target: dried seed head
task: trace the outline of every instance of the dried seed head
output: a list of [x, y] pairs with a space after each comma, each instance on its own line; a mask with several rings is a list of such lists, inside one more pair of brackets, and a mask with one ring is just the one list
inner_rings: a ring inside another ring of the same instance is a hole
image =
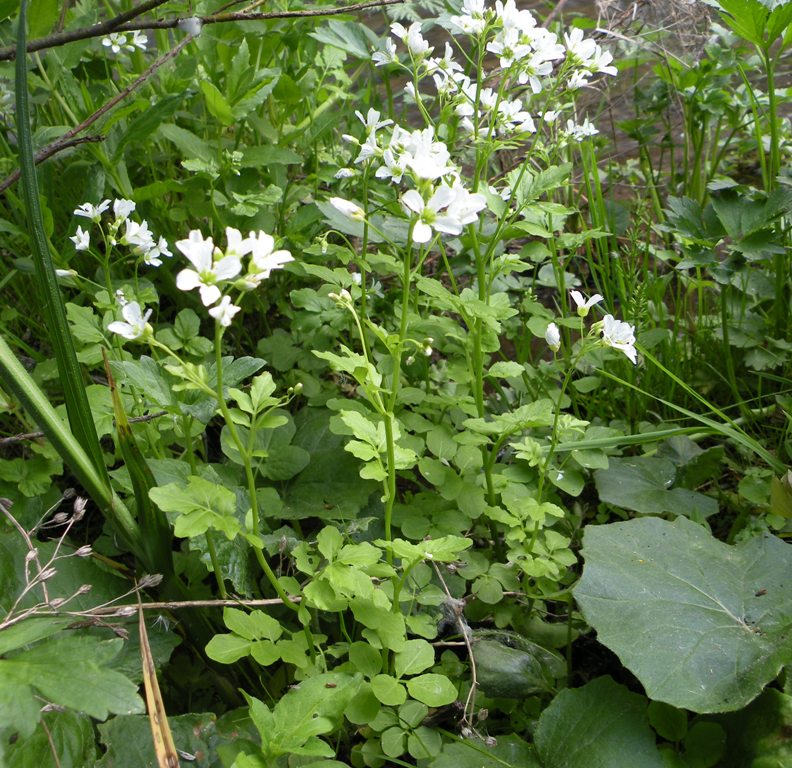
[[59, 512], [52, 516], [51, 524], [60, 525], [65, 523], [69, 518], [69, 514], [66, 512]]
[[125, 606], [120, 608], [116, 611], [114, 615], [118, 617], [124, 617], [131, 616], [137, 614], [138, 608], [134, 606]]
[[75, 501], [73, 507], [73, 518], [75, 522], [81, 520], [84, 515], [87, 504], [87, 499], [84, 497], [78, 497]]
[[83, 545], [76, 550], [75, 553], [76, 556], [81, 558], [88, 557], [92, 554], [92, 549], [91, 545]]
[[138, 580], [138, 588], [143, 589], [154, 587], [158, 585], [162, 582], [163, 578], [162, 574], [145, 574]]
[[75, 594], [75, 596], [86, 594], [91, 591], [93, 585], [89, 584], [82, 584], [79, 588]]
[[56, 609], [63, 605], [66, 601], [66, 598], [55, 598], [49, 601], [49, 606], [54, 609]]
[[51, 579], [57, 574], [57, 570], [54, 568], [44, 568], [39, 574], [39, 580], [44, 581]]

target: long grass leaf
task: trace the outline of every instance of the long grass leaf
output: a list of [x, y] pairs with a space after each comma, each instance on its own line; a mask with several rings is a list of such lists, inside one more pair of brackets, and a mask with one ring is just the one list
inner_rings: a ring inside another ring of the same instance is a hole
[[142, 540], [139, 527], [120, 498], [113, 492], [105, 477], [99, 473], [68, 427], [58, 415], [47, 396], [17, 359], [5, 340], [0, 335], [0, 381], [17, 399], [43, 432], [88, 494], [110, 521], [126, 546], [139, 556], [143, 553]]
[[157, 485], [152, 472], [137, 444], [115, 383], [106, 353], [103, 351], [106, 375], [109, 383], [114, 411], [118, 444], [132, 484], [138, 523], [147, 557], [146, 567], [149, 572], [155, 572], [167, 577], [173, 574], [172, 532], [166, 516], [149, 498], [149, 490]]
[[33, 151], [26, 69], [26, 30], [27, 0], [22, 0], [18, 24], [16, 69], [16, 95], [17, 137], [23, 193], [29, 226], [31, 249], [42, 310], [56, 359], [70, 426], [77, 440], [92, 463], [96, 473], [109, 488], [109, 483], [96, 430], [87, 398], [82, 373], [78, 362], [44, 228]]

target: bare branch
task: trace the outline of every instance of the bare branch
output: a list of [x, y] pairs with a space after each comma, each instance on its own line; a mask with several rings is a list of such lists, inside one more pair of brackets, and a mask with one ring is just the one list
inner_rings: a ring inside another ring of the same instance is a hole
[[[208, 607], [262, 607], [282, 605], [283, 601], [279, 598], [261, 599], [247, 599], [214, 599], [187, 601], [155, 602], [145, 602], [140, 606], [144, 610], [173, 610]], [[139, 607], [137, 604], [127, 604], [123, 605], [112, 605], [102, 606], [88, 611], [82, 612], [78, 615], [102, 616], [128, 615], [131, 610], [137, 611]], [[296, 603], [301, 601], [301, 596], [292, 596], [289, 601]]]
[[[44, 432], [36, 431], [37, 432], [22, 433], [4, 438], [0, 438], [0, 449], [8, 445], [12, 445], [22, 442], [39, 439], [45, 436]], [[129, 418], [129, 423], [143, 423], [152, 421], [168, 414], [168, 411], [160, 411], [155, 413]], [[1, 192], [4, 187], [0, 187]]]
[[[131, 21], [144, 13], [163, 4], [167, 0], [151, 0], [134, 9], [104, 22], [85, 28], [51, 35], [31, 41], [27, 45], [27, 53], [61, 46], [71, 42], [103, 36], [111, 32], [136, 31], [158, 29], [175, 29], [189, 20], [178, 18], [137, 22]], [[369, 2], [356, 3], [343, 7], [261, 13], [246, 12], [222, 13], [196, 18], [198, 22], [205, 25], [238, 21], [253, 21], [270, 19], [331, 16], [402, 3], [406, 0], [373, 0]], [[15, 60], [16, 50], [13, 45], [0, 50], [0, 61]]]

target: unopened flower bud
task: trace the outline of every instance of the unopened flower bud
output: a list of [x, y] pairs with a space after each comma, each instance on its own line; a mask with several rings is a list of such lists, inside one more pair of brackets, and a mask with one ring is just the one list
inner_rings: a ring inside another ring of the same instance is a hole
[[188, 34], [193, 36], [197, 36], [200, 34], [203, 24], [202, 20], [197, 17], [189, 17], [178, 21], [178, 28]]

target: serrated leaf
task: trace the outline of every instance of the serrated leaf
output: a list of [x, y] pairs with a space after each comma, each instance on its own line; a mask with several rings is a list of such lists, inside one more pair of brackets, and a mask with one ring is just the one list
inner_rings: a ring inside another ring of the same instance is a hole
[[746, 706], [777, 675], [792, 653], [792, 595], [788, 588], [792, 562], [792, 549], [780, 539], [767, 534], [747, 540], [733, 547], [717, 541], [706, 529], [681, 517], [671, 523], [661, 519], [647, 518], [586, 528], [583, 541], [584, 571], [574, 593], [585, 617], [598, 634], [598, 639], [618, 655], [624, 665], [638, 677], [650, 698], [698, 712], [727, 712]]
[[[0, 659], [0, 701], [15, 701], [21, 709], [33, 689], [47, 701], [87, 714], [102, 721], [111, 713], [128, 714], [143, 712], [143, 703], [137, 693], [137, 686], [110, 666], [121, 649], [122, 641], [118, 639], [102, 641], [95, 637], [62, 635], [41, 642], [8, 658]], [[39, 704], [34, 708], [38, 716]]]
[[170, 513], [174, 516], [174, 534], [179, 537], [189, 537], [202, 534], [211, 529], [222, 531], [230, 540], [239, 532], [241, 525], [235, 516], [236, 508], [236, 495], [229, 489], [196, 476], [191, 476], [187, 484], [174, 483], [150, 489], [149, 497], [165, 512]]

